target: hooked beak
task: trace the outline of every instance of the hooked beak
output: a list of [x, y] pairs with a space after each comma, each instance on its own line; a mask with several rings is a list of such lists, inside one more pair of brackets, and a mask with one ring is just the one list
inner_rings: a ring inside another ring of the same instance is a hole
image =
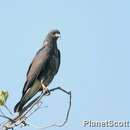
[[56, 33], [55, 36], [57, 38], [58, 38], [62, 36], [58, 33]]

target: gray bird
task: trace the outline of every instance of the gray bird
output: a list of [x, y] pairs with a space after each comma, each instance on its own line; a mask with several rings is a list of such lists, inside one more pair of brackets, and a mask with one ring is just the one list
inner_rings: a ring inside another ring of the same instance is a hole
[[23, 90], [21, 99], [16, 105], [14, 109], [14, 112], [20, 112], [25, 104], [35, 95], [40, 91], [49, 92], [48, 87], [48, 86], [51, 82], [58, 71], [60, 64], [60, 52], [58, 48], [57, 47], [57, 40], [60, 36], [60, 31], [58, 30], [54, 30], [50, 32], [49, 32], [44, 41], [43, 47], [37, 52], [31, 64], [30, 64], [29, 68], [27, 72], [26, 78], [26, 82], [25, 82]]

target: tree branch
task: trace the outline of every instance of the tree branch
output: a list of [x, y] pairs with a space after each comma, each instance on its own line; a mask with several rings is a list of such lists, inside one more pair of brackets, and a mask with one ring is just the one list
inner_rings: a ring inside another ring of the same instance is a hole
[[[71, 101], [72, 99], [71, 92], [67, 92], [67, 91], [60, 87], [56, 87], [58, 88], [54, 88], [50, 90], [50, 92], [54, 92], [55, 90], [59, 90], [67, 94], [68, 96], [69, 94], [69, 106], [66, 114], [65, 121], [64, 119], [63, 123], [59, 124], [53, 124], [49, 126], [44, 127], [40, 127], [32, 124], [28, 124], [26, 123], [26, 119], [27, 119], [35, 112], [40, 108], [38, 107], [32, 112], [31, 111], [38, 103], [39, 105], [39, 103], [43, 97], [44, 96], [48, 93], [47, 92], [43, 93], [42, 93], [37, 97], [25, 106], [21, 112], [16, 117], [12, 118], [7, 117], [2, 115], [3, 116], [0, 116], [1, 117], [8, 119], [3, 125], [2, 130], [14, 129], [15, 127], [23, 124], [25, 126], [29, 125], [34, 127], [36, 128], [43, 129], [53, 127], [62, 127], [67, 123], [71, 107]], [[32, 113], [30, 114], [29, 114], [30, 112]]]

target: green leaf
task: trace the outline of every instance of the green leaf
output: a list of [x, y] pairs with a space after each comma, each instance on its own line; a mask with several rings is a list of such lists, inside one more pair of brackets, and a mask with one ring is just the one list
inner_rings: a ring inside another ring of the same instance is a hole
[[8, 96], [9, 95], [7, 91], [0, 90], [0, 106], [4, 106], [7, 100]]

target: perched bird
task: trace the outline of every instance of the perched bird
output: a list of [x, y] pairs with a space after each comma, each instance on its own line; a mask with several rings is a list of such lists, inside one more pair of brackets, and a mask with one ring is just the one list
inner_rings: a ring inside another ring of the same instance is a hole
[[36, 94], [40, 91], [49, 92], [48, 87], [48, 86], [51, 82], [58, 71], [60, 64], [60, 52], [58, 48], [57, 47], [57, 40], [60, 36], [60, 31], [58, 30], [52, 30], [52, 31], [48, 33], [43, 43], [43, 45], [41, 49], [37, 52], [32, 62], [29, 67], [28, 71], [27, 72], [26, 78], [26, 82], [25, 82], [23, 90], [21, 99], [16, 105], [14, 109], [14, 112], [20, 112], [25, 104]]

